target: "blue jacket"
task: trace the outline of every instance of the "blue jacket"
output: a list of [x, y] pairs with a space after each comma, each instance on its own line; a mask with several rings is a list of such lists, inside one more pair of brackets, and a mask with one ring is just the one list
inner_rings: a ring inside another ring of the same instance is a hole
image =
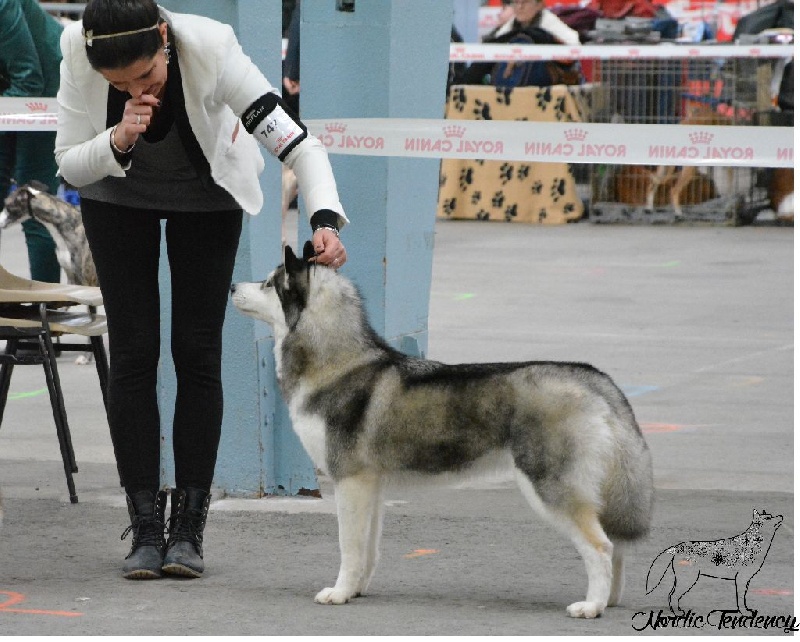
[[38, 96], [55, 96], [59, 86], [59, 67], [62, 58], [59, 43], [63, 28], [57, 20], [42, 9], [36, 0], [0, 0], [0, 72], [9, 86], [4, 90], [2, 95], [11, 97]]

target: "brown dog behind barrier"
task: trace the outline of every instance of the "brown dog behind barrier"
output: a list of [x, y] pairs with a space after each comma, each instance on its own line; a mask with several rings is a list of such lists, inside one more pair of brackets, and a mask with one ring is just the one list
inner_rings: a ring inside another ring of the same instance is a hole
[[[699, 175], [698, 167], [687, 165], [680, 168], [673, 166], [658, 166], [650, 175], [650, 184], [645, 203], [647, 209], [652, 211], [656, 205], [656, 193], [659, 187], [668, 183], [673, 183], [669, 189], [669, 201], [672, 205], [674, 212], [677, 216], [683, 216], [682, 204], [689, 204], [690, 198], [693, 203], [702, 202], [718, 195], [713, 183], [709, 184], [713, 192], [705, 198], [707, 190], [703, 189], [703, 193], [689, 197], [684, 192]], [[680, 125], [719, 126], [733, 124], [730, 118], [719, 114], [704, 106], [693, 109], [685, 119], [681, 121]], [[733, 184], [733, 168], [724, 168], [728, 174], [728, 183]]]

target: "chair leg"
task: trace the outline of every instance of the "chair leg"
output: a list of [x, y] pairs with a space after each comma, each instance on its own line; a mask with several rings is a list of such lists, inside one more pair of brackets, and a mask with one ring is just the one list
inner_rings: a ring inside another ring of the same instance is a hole
[[[0, 368], [0, 426], [2, 426], [3, 417], [7, 401], [14, 364], [5, 361]], [[5, 354], [15, 354], [18, 342], [16, 338], [9, 338], [6, 343]]]
[[73, 478], [73, 473], [78, 471], [71, 439], [57, 368], [53, 345], [49, 333], [46, 329], [39, 337], [40, 349], [44, 357], [43, 365], [50, 395], [52, 409], [68, 487], [71, 503], [78, 503], [78, 499]]

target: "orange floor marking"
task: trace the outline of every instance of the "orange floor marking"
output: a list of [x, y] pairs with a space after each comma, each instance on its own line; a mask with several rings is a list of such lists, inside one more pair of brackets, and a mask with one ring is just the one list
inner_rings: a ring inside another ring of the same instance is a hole
[[678, 424], [660, 423], [652, 422], [650, 423], [642, 423], [641, 428], [644, 433], [652, 433], [675, 432], [690, 427]]
[[0, 613], [4, 612], [43, 615], [53, 615], [65, 617], [73, 617], [82, 616], [84, 613], [76, 612], [60, 611], [33, 609], [27, 609], [9, 608], [24, 602], [26, 598], [24, 594], [7, 591], [0, 591], [0, 595], [7, 595], [8, 597], [5, 602], [0, 602]]
[[793, 591], [785, 589], [776, 589], [765, 588], [761, 589], [754, 589], [749, 592], [760, 595], [779, 596], [786, 596], [793, 595]]
[[433, 549], [418, 549], [403, 557], [407, 559], [411, 559], [424, 556], [436, 554], [440, 551]]

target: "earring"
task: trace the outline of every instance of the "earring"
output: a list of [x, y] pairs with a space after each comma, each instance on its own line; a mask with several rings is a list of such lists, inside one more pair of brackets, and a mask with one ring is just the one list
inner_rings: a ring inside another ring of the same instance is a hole
[[168, 65], [171, 57], [170, 44], [168, 41], [164, 46], [163, 50], [165, 55], [166, 60], [166, 64]]

